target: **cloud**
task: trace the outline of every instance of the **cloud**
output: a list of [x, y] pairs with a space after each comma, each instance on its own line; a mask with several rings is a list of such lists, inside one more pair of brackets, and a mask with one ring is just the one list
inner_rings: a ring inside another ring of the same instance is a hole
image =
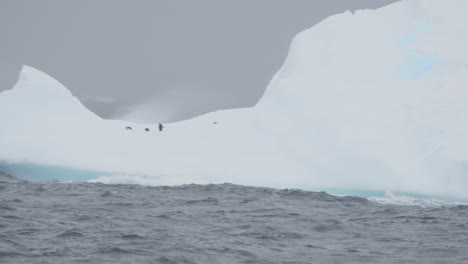
[[105, 104], [111, 104], [115, 102], [114, 98], [106, 96], [86, 96], [79, 98], [84, 102], [89, 102]]

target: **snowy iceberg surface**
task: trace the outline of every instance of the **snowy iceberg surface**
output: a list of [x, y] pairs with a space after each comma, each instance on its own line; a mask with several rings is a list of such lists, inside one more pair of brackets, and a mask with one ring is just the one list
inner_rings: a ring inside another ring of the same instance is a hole
[[[156, 124], [138, 125], [122, 121], [102, 120], [84, 107], [64, 86], [44, 73], [27, 66], [23, 67], [19, 80], [13, 89], [0, 94], [0, 167], [10, 173], [24, 174], [24, 166], [45, 166], [41, 171], [71, 169], [82, 176], [75, 178], [112, 183], [170, 184], [231, 182], [239, 184], [287, 188], [293, 187], [313, 190], [398, 192], [468, 199], [468, 126], [465, 121], [468, 110], [468, 54], [463, 50], [468, 44], [468, 21], [463, 11], [468, 5], [466, 1], [413, 0], [399, 2], [374, 11], [349, 12], [331, 17], [295, 37], [284, 65], [274, 77], [261, 101], [254, 108], [219, 111], [190, 120], [166, 125], [164, 132], [157, 132]], [[61, 178], [61, 173], [49, 173], [59, 180], [74, 181], [73, 177]], [[126, 130], [125, 126], [132, 126], [133, 130]]]
[[[233, 181], [246, 170], [255, 171], [258, 166], [269, 169], [271, 161], [280, 157], [272, 157], [274, 146], [261, 142], [251, 130], [254, 122], [247, 110], [242, 109], [223, 113], [215, 113], [189, 121], [166, 125], [164, 132], [157, 132], [157, 124], [139, 125], [121, 121], [102, 120], [83, 106], [64, 86], [44, 73], [24, 65], [18, 82], [13, 89], [0, 94], [0, 118], [3, 128], [0, 132], [0, 168], [9, 173], [24, 178], [29, 174], [41, 172], [37, 179], [49, 179], [46, 174], [58, 175], [66, 168], [73, 169], [75, 175], [78, 170], [83, 174], [78, 180], [89, 179], [91, 175], [99, 175], [103, 181], [113, 182], [117, 179], [133, 182], [137, 179], [144, 179], [146, 183], [157, 184], [177, 184], [190, 182], [201, 183]], [[68, 181], [73, 181], [73, 178], [63, 176]], [[133, 130], [127, 130], [126, 126], [131, 126]], [[28, 180], [35, 180], [30, 175]], [[29, 169], [32, 165], [36, 170]], [[146, 133], [145, 128], [151, 129]]]

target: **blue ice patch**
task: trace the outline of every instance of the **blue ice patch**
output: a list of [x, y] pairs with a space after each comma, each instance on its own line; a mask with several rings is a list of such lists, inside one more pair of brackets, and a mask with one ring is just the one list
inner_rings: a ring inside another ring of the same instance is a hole
[[398, 43], [399, 47], [403, 53], [407, 53], [406, 58], [402, 65], [400, 70], [400, 74], [404, 80], [415, 80], [420, 78], [432, 69], [435, 63], [434, 59], [427, 56], [423, 54], [417, 52], [411, 51], [411, 47], [418, 41], [420, 37], [432, 27], [432, 24], [428, 23], [423, 23], [411, 29], [408, 34], [401, 38]]
[[399, 42], [400, 47], [405, 48], [406, 48], [416, 43], [417, 40], [427, 31], [432, 27], [432, 24], [428, 23], [424, 23], [415, 27], [408, 32], [408, 34], [401, 38]]
[[401, 73], [404, 80], [415, 80], [420, 78], [432, 69], [435, 63], [433, 59], [429, 57], [422, 54], [413, 52], [408, 55], [401, 69]]
[[52, 181], [69, 182], [84, 182], [89, 180], [96, 179], [102, 176], [111, 175], [108, 173], [101, 172], [54, 166], [42, 165], [30, 163], [9, 163], [0, 161], [0, 171], [4, 172], [19, 179], [34, 182], [48, 182]]

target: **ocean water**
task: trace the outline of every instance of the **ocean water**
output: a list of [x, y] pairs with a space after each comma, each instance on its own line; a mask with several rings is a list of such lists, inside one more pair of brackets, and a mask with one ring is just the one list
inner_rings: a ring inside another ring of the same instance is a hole
[[96, 183], [36, 183], [20, 181], [3, 174], [0, 178], [0, 263], [179, 263], [183, 264], [194, 263], [210, 264], [215, 263], [393, 263], [468, 263], [468, 205], [445, 205], [422, 207], [383, 204], [357, 197], [340, 197], [321, 192], [248, 187], [229, 184], [213, 185], [187, 185], [172, 187], [149, 187], [134, 185], [107, 185]]

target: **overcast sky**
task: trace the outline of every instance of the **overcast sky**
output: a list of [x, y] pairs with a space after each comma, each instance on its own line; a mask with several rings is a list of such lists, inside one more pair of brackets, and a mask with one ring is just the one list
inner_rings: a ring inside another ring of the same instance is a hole
[[[33, 66], [47, 73], [65, 85], [90, 109], [105, 118], [121, 116], [141, 104], [150, 105], [156, 121], [187, 118], [212, 110], [254, 105], [261, 96], [270, 80], [283, 63], [292, 39], [298, 32], [311, 27], [328, 16], [350, 10], [381, 7], [397, 0], [196, 0], [139, 0], [135, 1], [111, 0], [1, 0], [0, 5], [0, 91], [10, 89], [16, 80], [18, 72], [22, 64]], [[164, 117], [157, 114], [164, 112]]]

